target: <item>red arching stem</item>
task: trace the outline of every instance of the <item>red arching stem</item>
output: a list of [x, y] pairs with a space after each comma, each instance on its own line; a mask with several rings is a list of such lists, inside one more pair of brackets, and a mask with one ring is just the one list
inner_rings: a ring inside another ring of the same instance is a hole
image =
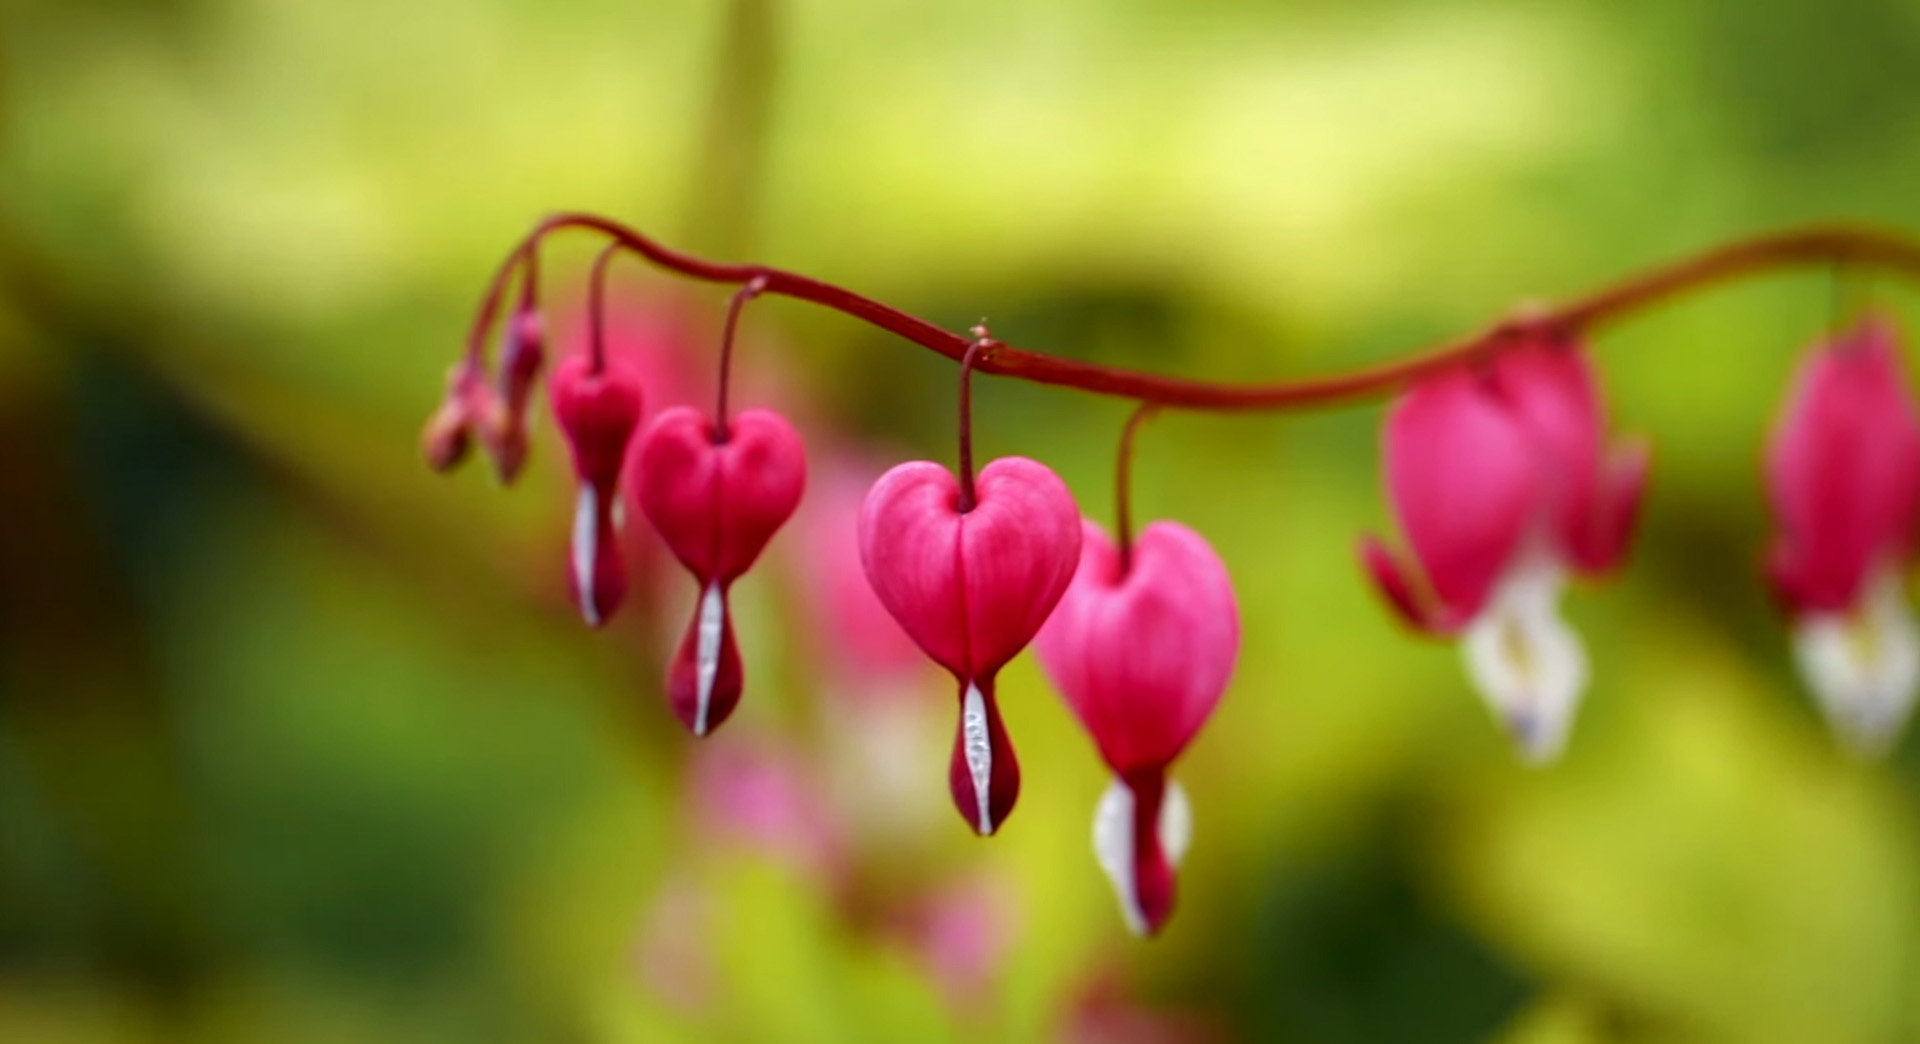
[[589, 290], [590, 354], [590, 370], [596, 376], [603, 374], [605, 369], [604, 302], [607, 271], [613, 258], [622, 248], [622, 244], [618, 239], [604, 247], [596, 257], [591, 270]]
[[1157, 403], [1142, 401], [1129, 417], [1124, 426], [1119, 446], [1116, 477], [1116, 535], [1121, 577], [1125, 578], [1130, 571], [1132, 562], [1131, 485], [1132, 460], [1137, 431], [1157, 410]]
[[[1191, 380], [1080, 362], [998, 344], [977, 366], [982, 372], [1181, 408], [1220, 411], [1293, 409], [1351, 401], [1387, 393], [1413, 379], [1456, 364], [1490, 357], [1530, 332], [1548, 328], [1577, 334], [1625, 317], [1653, 305], [1708, 286], [1788, 266], [1839, 261], [1879, 267], [1920, 279], [1920, 242], [1898, 234], [1866, 228], [1814, 227], [1740, 241], [1634, 276], [1556, 308], [1545, 309], [1400, 360], [1324, 377], [1243, 384]], [[548, 234], [564, 228], [595, 229], [658, 266], [695, 280], [739, 284], [762, 279], [764, 292], [809, 301], [861, 319], [953, 359], [962, 360], [973, 342], [880, 302], [803, 275], [755, 264], [722, 264], [674, 251], [619, 223], [588, 213], [553, 214], [535, 226], [497, 271], [470, 333], [469, 352], [480, 353], [512, 268]]]
[[731, 362], [740, 314], [745, 304], [765, 290], [765, 280], [755, 277], [734, 294], [730, 301], [723, 329], [715, 419], [714, 441], [719, 444], [725, 444], [731, 435], [728, 426], [728, 405]]
[[519, 307], [520, 312], [530, 312], [538, 307], [538, 285], [539, 281], [538, 252], [537, 248], [526, 251], [524, 260]]
[[999, 345], [990, 338], [984, 324], [972, 328], [975, 337], [962, 356], [960, 365], [958, 414], [959, 434], [958, 468], [959, 476], [959, 494], [958, 511], [963, 514], [970, 512], [977, 503], [973, 463], [971, 419], [971, 376], [981, 360]]

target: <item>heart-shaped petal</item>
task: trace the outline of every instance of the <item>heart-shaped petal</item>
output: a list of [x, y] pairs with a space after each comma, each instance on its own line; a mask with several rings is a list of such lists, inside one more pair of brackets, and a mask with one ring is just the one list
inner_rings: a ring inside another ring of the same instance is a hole
[[1047, 672], [1094, 739], [1109, 767], [1118, 775], [1164, 766], [1177, 757], [1214, 709], [1226, 689], [1238, 653], [1240, 632], [1236, 601], [1225, 565], [1200, 534], [1177, 522], [1160, 521], [1147, 526], [1134, 543], [1130, 564], [1124, 571], [1118, 549], [1098, 526], [1085, 522], [1080, 564], [1071, 585], [1038, 637], [1035, 647]]
[[859, 525], [863, 566], [879, 599], [920, 647], [962, 682], [989, 677], [1031, 641], [1071, 581], [1079, 557], [1081, 537], [1078, 512], [1068, 488], [1049, 468], [1029, 459], [1014, 457], [995, 460], [982, 470], [976, 484], [977, 501], [971, 512], [959, 512], [959, 486], [951, 471], [930, 462], [903, 463], [883, 475], [866, 497]]
[[1920, 418], [1896, 351], [1892, 326], [1877, 318], [1809, 357], [1799, 373], [1792, 399], [1770, 438], [1766, 463], [1767, 491], [1784, 533], [1774, 553], [1776, 580], [1800, 611], [1835, 611], [1857, 602], [1869, 571], [1880, 557], [1906, 553], [1920, 500]]
[[1534, 519], [1538, 501], [1536, 453], [1525, 430], [1470, 371], [1455, 370], [1423, 380], [1398, 402], [1387, 421], [1384, 444], [1389, 491], [1402, 527], [1447, 616], [1462, 620], [1476, 615]]
[[796, 430], [779, 414], [759, 408], [743, 411], [729, 422], [724, 442], [711, 418], [689, 406], [664, 410], [646, 426], [639, 449], [637, 499], [643, 511], [681, 562], [702, 581], [730, 582], [746, 572], [774, 534], [798, 506], [807, 480], [804, 447]]

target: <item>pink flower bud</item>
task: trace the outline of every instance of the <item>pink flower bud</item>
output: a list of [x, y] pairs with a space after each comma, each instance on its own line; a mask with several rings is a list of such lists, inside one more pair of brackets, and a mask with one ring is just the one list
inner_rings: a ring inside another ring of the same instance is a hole
[[806, 479], [805, 453], [799, 434], [779, 414], [763, 409], [745, 410], [727, 424], [725, 436], [707, 416], [692, 407], [677, 407], [658, 414], [643, 432], [637, 462], [637, 501], [678, 559], [694, 576], [701, 591], [695, 615], [669, 668], [668, 695], [677, 717], [696, 735], [705, 735], [726, 720], [737, 704], [743, 688], [742, 669], [732, 631], [728, 595], [731, 584], [751, 566], [773, 535], [791, 515], [801, 499]]
[[1081, 533], [1077, 508], [1065, 484], [1045, 465], [1015, 456], [992, 461], [979, 473], [973, 509], [960, 512], [960, 488], [952, 472], [930, 462], [906, 462], [883, 475], [866, 497], [859, 524], [863, 567], [878, 597], [917, 645], [958, 680], [961, 714], [950, 764], [949, 783], [957, 808], [982, 836], [993, 834], [1018, 799], [1019, 769], [994, 696], [994, 675], [1034, 637], [1071, 581], [1080, 553]]
[[529, 450], [526, 411], [544, 362], [543, 321], [537, 309], [525, 305], [510, 317], [504, 329], [497, 399], [487, 430], [489, 442], [499, 479], [504, 484], [514, 481], [523, 469]]
[[625, 569], [617, 538], [620, 471], [641, 410], [642, 394], [637, 376], [617, 360], [610, 360], [603, 371], [595, 374], [587, 358], [574, 355], [560, 364], [552, 381], [552, 403], [558, 425], [571, 450], [579, 489], [570, 549], [569, 581], [577, 605], [589, 627], [601, 627], [618, 609], [626, 590]]
[[524, 418], [533, 391], [545, 362], [544, 325], [540, 312], [536, 308], [524, 307], [514, 313], [508, 324], [502, 350], [500, 369], [500, 397], [508, 413], [517, 418]]
[[1800, 666], [1836, 733], [1857, 753], [1878, 754], [1891, 743], [1910, 714], [1920, 677], [1920, 634], [1902, 588], [1912, 555], [1913, 528], [1920, 511], [1920, 417], [1898, 356], [1892, 326], [1878, 319], [1869, 321], [1809, 357], [1799, 373], [1791, 401], [1773, 431], [1766, 458], [1766, 485], [1782, 533], [1768, 557], [1769, 576], [1780, 602], [1794, 615], [1795, 643]]
[[1184, 795], [1165, 773], [1218, 704], [1232, 673], [1240, 638], [1237, 605], [1225, 565], [1201, 536], [1181, 524], [1162, 521], [1149, 525], [1134, 544], [1130, 566], [1123, 569], [1120, 553], [1097, 525], [1085, 523], [1080, 564], [1071, 584], [1035, 642], [1042, 664], [1092, 737], [1117, 780], [1100, 805], [1095, 827], [1096, 854], [1112, 880], [1129, 925], [1142, 934], [1156, 934], [1171, 914], [1175, 895], [1174, 869], [1190, 835]]
[[431, 469], [437, 472], [447, 472], [461, 464], [470, 453], [475, 431], [486, 423], [493, 408], [493, 397], [480, 367], [469, 362], [463, 362], [450, 371], [446, 396], [423, 430], [421, 440], [422, 455]]

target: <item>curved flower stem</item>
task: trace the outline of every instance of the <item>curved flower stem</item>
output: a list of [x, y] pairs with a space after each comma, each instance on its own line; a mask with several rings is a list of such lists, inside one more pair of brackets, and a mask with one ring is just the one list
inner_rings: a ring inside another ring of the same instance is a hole
[[972, 328], [975, 338], [961, 357], [958, 410], [959, 438], [958, 460], [959, 486], [958, 511], [963, 514], [971, 511], [977, 502], [973, 464], [971, 410], [971, 377], [979, 362], [999, 346], [990, 337], [983, 323]]
[[731, 363], [740, 315], [744, 305], [765, 291], [765, 281], [758, 277], [747, 282], [731, 299], [723, 328], [715, 419], [714, 441], [724, 443], [729, 440], [728, 409]]
[[590, 348], [591, 372], [597, 376], [605, 371], [604, 302], [607, 271], [613, 258], [621, 248], [621, 244], [616, 241], [605, 246], [597, 256], [593, 264], [590, 276], [589, 295]]
[[[1239, 384], [1186, 379], [1087, 363], [997, 344], [977, 365], [982, 372], [1154, 403], [1162, 407], [1223, 411], [1283, 410], [1346, 402], [1382, 395], [1420, 376], [1461, 363], [1487, 358], [1541, 330], [1581, 333], [1711, 285], [1790, 266], [1839, 262], [1889, 269], [1920, 280], [1920, 242], [1899, 234], [1866, 228], [1813, 227], [1739, 241], [1629, 278], [1555, 308], [1541, 309], [1397, 361], [1317, 378]], [[955, 360], [963, 359], [974, 342], [873, 299], [803, 275], [757, 264], [723, 264], [675, 251], [618, 222], [588, 213], [561, 213], [542, 220], [510, 254], [493, 280], [470, 334], [470, 350], [477, 351], [497, 313], [505, 284], [517, 262], [547, 235], [563, 228], [595, 229], [658, 266], [695, 280], [736, 284], [762, 279], [765, 293], [808, 301], [851, 315]]]
[[1159, 408], [1156, 403], [1149, 401], [1139, 404], [1125, 423], [1119, 446], [1116, 474], [1116, 536], [1121, 574], [1122, 579], [1130, 572], [1132, 556], [1131, 491], [1131, 479], [1133, 452], [1137, 431]]

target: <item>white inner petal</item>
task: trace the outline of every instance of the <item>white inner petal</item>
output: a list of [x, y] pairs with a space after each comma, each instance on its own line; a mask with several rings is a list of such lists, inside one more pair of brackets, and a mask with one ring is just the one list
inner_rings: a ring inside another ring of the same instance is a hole
[[1191, 845], [1193, 832], [1192, 809], [1186, 792], [1179, 782], [1169, 779], [1166, 784], [1158, 826], [1163, 850], [1171, 865], [1178, 868]]
[[704, 590], [700, 602], [697, 625], [696, 650], [697, 701], [694, 728], [695, 736], [704, 736], [708, 729], [709, 708], [718, 668], [724, 628], [724, 607], [718, 582], [711, 582]]
[[595, 574], [597, 493], [592, 483], [582, 483], [579, 489], [573, 526], [571, 549], [572, 565], [581, 610], [589, 626], [596, 626], [600, 623], [594, 592], [594, 578]]
[[977, 804], [977, 832], [984, 837], [993, 832], [990, 804], [990, 789], [992, 770], [992, 751], [984, 698], [977, 686], [970, 682], [963, 702], [962, 721], [963, 749]]
[[1493, 712], [1514, 739], [1526, 761], [1538, 764], [1555, 760], [1565, 747], [1573, 718], [1588, 681], [1588, 663], [1578, 637], [1559, 614], [1559, 597], [1566, 578], [1561, 566], [1548, 555], [1526, 557], [1503, 577], [1485, 608], [1466, 628], [1462, 645], [1470, 676]]
[[[1125, 922], [1137, 936], [1147, 934], [1146, 918], [1139, 904], [1134, 857], [1134, 794], [1121, 780], [1115, 779], [1106, 790], [1096, 808], [1092, 836], [1096, 860], [1113, 887]], [[1170, 864], [1177, 867], [1190, 846], [1192, 831], [1191, 806], [1183, 787], [1176, 781], [1169, 780], [1164, 791], [1158, 826], [1162, 848]]]
[[1898, 568], [1887, 565], [1876, 568], [1868, 579], [1862, 602], [1849, 612], [1807, 614], [1795, 625], [1794, 644], [1799, 667], [1836, 734], [1849, 749], [1865, 757], [1884, 753], [1896, 739], [1912, 711], [1920, 678], [1920, 632], [1902, 589]]

